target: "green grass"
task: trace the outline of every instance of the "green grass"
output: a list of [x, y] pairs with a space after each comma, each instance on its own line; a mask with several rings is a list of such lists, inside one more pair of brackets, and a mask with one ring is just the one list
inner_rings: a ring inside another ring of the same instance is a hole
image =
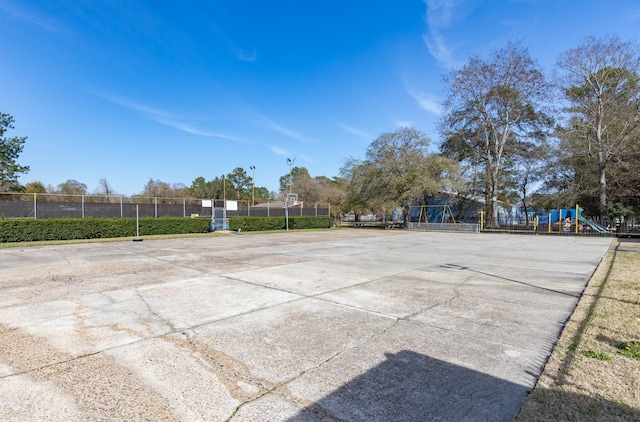
[[626, 342], [622, 343], [617, 346], [619, 353], [625, 356], [638, 360], [640, 360], [640, 341], [632, 341], [630, 342]]
[[598, 352], [591, 350], [583, 350], [582, 353], [584, 356], [595, 359], [603, 361], [613, 361], [612, 357], [607, 354], [602, 352]]

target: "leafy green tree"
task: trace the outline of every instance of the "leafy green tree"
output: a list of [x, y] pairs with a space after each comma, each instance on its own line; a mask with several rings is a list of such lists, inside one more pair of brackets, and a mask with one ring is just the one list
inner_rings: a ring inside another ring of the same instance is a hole
[[[233, 191], [235, 191], [236, 197], [237, 200], [246, 199], [251, 199], [251, 191], [253, 180], [246, 172], [243, 168], [237, 167], [230, 173], [226, 176], [226, 180], [231, 184]], [[228, 196], [231, 192], [227, 191]]]
[[298, 183], [311, 179], [309, 171], [304, 167], [292, 167], [290, 172], [280, 177], [279, 181], [280, 191], [282, 193], [288, 193], [291, 189], [292, 193], [300, 193], [298, 187]]
[[[574, 162], [576, 174], [585, 176], [595, 169], [599, 214], [603, 216], [608, 204], [608, 180], [614, 176], [616, 164], [624, 164], [630, 155], [634, 155], [640, 146], [640, 54], [635, 43], [622, 41], [616, 37], [598, 39], [591, 37], [585, 39], [581, 45], [564, 53], [558, 60], [558, 66], [561, 71], [559, 80], [567, 105], [565, 109], [569, 116], [564, 132], [564, 137], [570, 140], [574, 152], [581, 157]], [[583, 194], [589, 190], [582, 189]]]
[[42, 183], [38, 181], [34, 181], [34, 182], [27, 183], [25, 186], [25, 193], [38, 193], [36, 194], [46, 193], [47, 191], [45, 187]]
[[260, 187], [256, 186], [255, 189], [255, 202], [258, 203], [263, 203], [273, 199], [267, 187]]
[[462, 67], [453, 71], [444, 78], [447, 93], [444, 103], [445, 112], [441, 122], [441, 130], [444, 141], [440, 147], [447, 156], [456, 158], [467, 167], [467, 173], [474, 173], [473, 185], [480, 187], [488, 209], [489, 225], [498, 227], [498, 200], [510, 198], [513, 187], [509, 188], [509, 176], [504, 174], [508, 161], [525, 149], [517, 145], [525, 140], [532, 141], [541, 139], [551, 126], [551, 120], [543, 107], [548, 99], [549, 87], [540, 69], [530, 56], [527, 50], [516, 44], [510, 43], [505, 48], [493, 51], [487, 61], [475, 55]]
[[57, 189], [58, 193], [70, 195], [83, 195], [87, 194], [87, 185], [78, 181], [73, 179], [70, 179], [58, 185]]
[[352, 182], [351, 201], [356, 204], [355, 198], [359, 198], [360, 204], [369, 206], [391, 204], [401, 207], [405, 222], [409, 222], [409, 211], [411, 206], [425, 196], [435, 195], [457, 189], [457, 165], [455, 161], [442, 156], [429, 154], [428, 149], [430, 140], [424, 133], [413, 128], [404, 127], [392, 132], [384, 133], [371, 143], [366, 152], [366, 158], [362, 161], [352, 159], [346, 168], [344, 176]]
[[10, 114], [0, 113], [0, 192], [12, 190], [17, 183], [18, 177], [21, 173], [25, 173], [29, 171], [29, 167], [18, 165], [16, 161], [22, 152], [27, 137], [5, 137], [5, 134], [8, 129], [14, 129], [14, 119]]
[[[204, 177], [200, 176], [195, 179], [192, 183], [189, 189], [189, 196], [196, 198], [203, 199], [211, 199], [217, 197], [216, 192], [217, 194], [216, 183], [213, 181], [206, 182]], [[221, 182], [220, 187], [221, 189]]]

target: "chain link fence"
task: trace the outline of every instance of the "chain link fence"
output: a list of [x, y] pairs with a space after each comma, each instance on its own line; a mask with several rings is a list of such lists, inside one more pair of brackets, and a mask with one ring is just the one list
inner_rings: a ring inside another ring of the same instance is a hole
[[[136, 209], [140, 217], [208, 217], [214, 220], [245, 216], [268, 217], [285, 216], [284, 202], [270, 202], [254, 204], [246, 200], [233, 201], [229, 200], [213, 199], [142, 197], [49, 194], [2, 193], [0, 197], [0, 218], [65, 218], [106, 217], [115, 218], [136, 217]], [[332, 211], [329, 203], [308, 205], [301, 202], [289, 208], [289, 216], [329, 216]]]

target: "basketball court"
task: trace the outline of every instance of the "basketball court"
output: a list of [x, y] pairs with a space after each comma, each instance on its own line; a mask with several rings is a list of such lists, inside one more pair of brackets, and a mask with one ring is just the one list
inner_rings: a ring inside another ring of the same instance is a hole
[[0, 249], [0, 420], [38, 420], [335, 421], [512, 420], [542, 370], [546, 360], [589, 279], [612, 241], [607, 238], [460, 234], [354, 229], [326, 231], [168, 239]]

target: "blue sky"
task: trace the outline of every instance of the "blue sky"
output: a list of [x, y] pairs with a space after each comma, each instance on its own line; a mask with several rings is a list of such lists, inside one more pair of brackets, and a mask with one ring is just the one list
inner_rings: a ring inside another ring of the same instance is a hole
[[427, 132], [437, 147], [442, 75], [465, 63], [469, 55], [481, 55], [519, 39], [543, 68], [551, 70], [559, 54], [578, 45], [584, 37], [614, 35], [638, 41], [640, 30], [640, 3], [636, 0], [425, 0], [227, 0], [193, 1], [0, 0], [0, 111], [14, 116], [16, 128], [8, 136], [29, 136], [18, 162], [32, 169], [19, 179], [22, 184], [35, 181], [54, 186], [73, 178], [95, 190], [104, 177], [116, 192], [126, 195], [139, 193], [150, 178], [189, 186], [199, 175], [208, 180], [237, 168], [255, 166], [255, 184], [277, 191], [279, 177], [289, 172], [286, 158], [295, 158], [295, 166], [305, 166], [312, 176], [336, 176], [347, 157], [362, 157], [373, 138], [407, 124]]

